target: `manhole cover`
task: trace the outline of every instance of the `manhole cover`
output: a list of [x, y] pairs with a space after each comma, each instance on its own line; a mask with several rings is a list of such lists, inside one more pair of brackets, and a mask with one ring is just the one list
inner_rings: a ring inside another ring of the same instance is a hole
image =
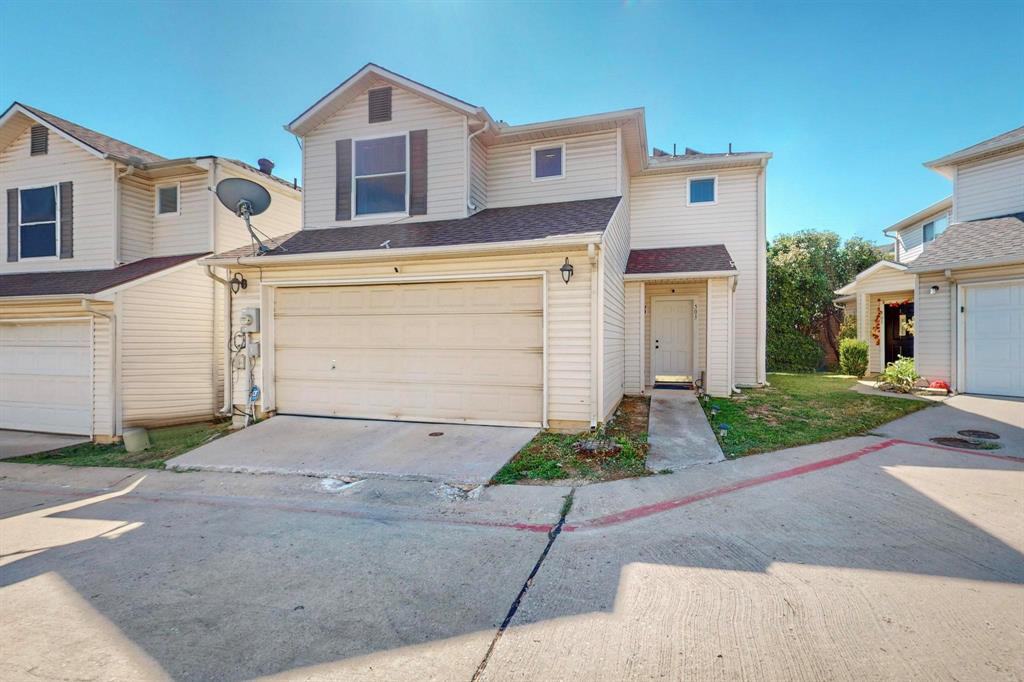
[[437, 437], [442, 436], [445, 434], [442, 432], [432, 432], [428, 434], [431, 437]]
[[998, 434], [988, 431], [969, 429], [957, 431], [957, 433], [968, 438], [976, 438], [993, 440], [1001, 438]]
[[982, 442], [974, 441], [956, 437], [936, 437], [929, 439], [934, 443], [948, 447], [978, 450], [986, 450], [998, 448], [999, 446], [993, 443]]

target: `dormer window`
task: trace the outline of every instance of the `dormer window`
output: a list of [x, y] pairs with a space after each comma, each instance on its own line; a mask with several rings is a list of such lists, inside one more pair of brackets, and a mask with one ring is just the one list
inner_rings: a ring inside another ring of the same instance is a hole
[[57, 185], [20, 189], [19, 214], [19, 259], [44, 258], [54, 258], [58, 256], [59, 240], [58, 220], [59, 204]]
[[537, 147], [532, 147], [533, 161], [533, 180], [550, 180], [564, 177], [564, 162], [565, 144], [555, 146]]
[[353, 160], [353, 191], [355, 195], [355, 216], [389, 214], [405, 214], [408, 210], [408, 176], [407, 139], [405, 135], [355, 141]]
[[711, 175], [711, 177], [689, 178], [688, 185], [687, 206], [700, 205], [712, 205], [717, 203], [717, 177]]
[[179, 194], [180, 192], [180, 183], [172, 183], [174, 184], [160, 185], [156, 187], [156, 213], [158, 217], [162, 217], [180, 214]]

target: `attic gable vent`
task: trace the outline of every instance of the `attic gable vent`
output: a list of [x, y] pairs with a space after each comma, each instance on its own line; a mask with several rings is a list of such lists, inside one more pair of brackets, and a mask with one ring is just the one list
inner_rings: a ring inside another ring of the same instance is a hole
[[368, 122], [371, 123], [391, 121], [392, 115], [392, 90], [389, 86], [383, 88], [373, 89], [368, 91]]
[[48, 136], [49, 130], [46, 126], [40, 125], [36, 125], [31, 127], [30, 156], [47, 154], [48, 150]]

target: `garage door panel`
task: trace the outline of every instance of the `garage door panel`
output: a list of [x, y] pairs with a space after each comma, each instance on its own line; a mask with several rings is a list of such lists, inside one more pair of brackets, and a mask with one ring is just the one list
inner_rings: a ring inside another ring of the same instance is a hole
[[90, 336], [91, 326], [86, 322], [60, 323], [14, 323], [0, 324], [0, 428], [82, 434], [91, 433], [91, 410], [92, 398]]
[[989, 285], [970, 285], [965, 287], [965, 338], [964, 359], [966, 391], [993, 395], [1024, 396], [1024, 282]]
[[280, 289], [275, 300], [275, 378], [277, 410], [283, 413], [358, 417], [511, 423], [542, 421], [543, 379], [543, 312], [542, 287], [539, 279], [521, 280], [373, 285]]

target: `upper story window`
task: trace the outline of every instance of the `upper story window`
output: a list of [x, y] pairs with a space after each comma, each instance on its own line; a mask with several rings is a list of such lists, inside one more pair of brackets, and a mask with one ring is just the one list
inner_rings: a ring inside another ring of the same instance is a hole
[[356, 141], [354, 145], [353, 166], [353, 191], [355, 195], [355, 216], [383, 214], [408, 213], [408, 176], [407, 135], [396, 136]]
[[927, 243], [932, 241], [945, 230], [948, 225], [948, 217], [944, 216], [933, 221], [924, 224], [923, 229], [923, 235], [922, 242]]
[[700, 178], [689, 178], [688, 185], [687, 205], [713, 204], [717, 203], [717, 177], [704, 177]]
[[19, 255], [20, 259], [37, 258], [52, 258], [57, 257], [59, 245], [58, 217], [59, 213], [59, 198], [57, 185], [47, 186], [20, 190], [19, 213]]
[[532, 148], [533, 160], [533, 180], [540, 180], [555, 179], [564, 177], [564, 162], [565, 144], [554, 146]]
[[175, 183], [166, 185], [158, 185], [156, 189], [156, 216], [180, 215], [179, 206], [180, 183]]

